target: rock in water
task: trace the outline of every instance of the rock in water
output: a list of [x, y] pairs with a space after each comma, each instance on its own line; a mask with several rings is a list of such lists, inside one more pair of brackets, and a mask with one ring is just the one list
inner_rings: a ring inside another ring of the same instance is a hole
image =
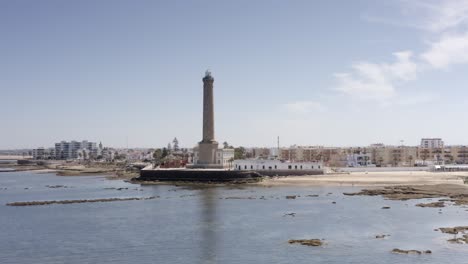
[[416, 204], [416, 206], [421, 207], [445, 207], [445, 205], [443, 201], [439, 201], [439, 202], [426, 203], [422, 203]]
[[289, 240], [288, 243], [291, 244], [295, 244], [297, 243], [302, 245], [311, 246], [318, 247], [316, 246], [321, 246], [323, 245], [323, 241], [319, 239], [304, 239], [300, 240]]
[[444, 233], [453, 234], [463, 233], [468, 230], [468, 226], [457, 226], [457, 227], [439, 228], [440, 231]]
[[375, 238], [378, 239], [384, 239], [384, 238], [389, 236], [391, 235], [382, 234], [380, 235], [376, 235]]
[[418, 250], [404, 250], [396, 248], [392, 250], [392, 253], [399, 254], [417, 254], [419, 255], [423, 253], [425, 254], [429, 254], [433, 253], [429, 250], [426, 250], [422, 252]]
[[451, 239], [450, 239], [447, 241], [451, 243], [462, 244], [468, 244], [468, 235], [466, 234], [465, 233], [462, 237], [458, 237]]

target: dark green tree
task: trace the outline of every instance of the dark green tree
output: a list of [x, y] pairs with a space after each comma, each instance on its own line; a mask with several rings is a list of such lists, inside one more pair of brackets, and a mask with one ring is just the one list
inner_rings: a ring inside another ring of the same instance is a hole
[[173, 142], [172, 140], [173, 144], [173, 149], [174, 151], [178, 151], [180, 150], [179, 146], [179, 142], [177, 138], [174, 138]]
[[171, 143], [168, 143], [167, 149], [166, 149], [169, 153], [172, 152], [172, 147]]
[[168, 156], [169, 153], [167, 148], [163, 148], [162, 151], [161, 159], [166, 158], [164, 157]]
[[157, 161], [161, 160], [163, 153], [164, 152], [160, 149], [156, 149], [153, 153], [153, 157], [155, 161]]
[[239, 147], [234, 149], [234, 159], [238, 160], [239, 159], [245, 159], [245, 148], [243, 147]]

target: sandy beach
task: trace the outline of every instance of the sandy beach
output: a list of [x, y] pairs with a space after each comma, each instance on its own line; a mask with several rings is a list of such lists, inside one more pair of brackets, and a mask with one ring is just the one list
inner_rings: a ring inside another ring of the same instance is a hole
[[464, 181], [465, 177], [468, 177], [468, 172], [438, 172], [416, 171], [398, 171], [396, 172], [355, 172], [339, 174], [331, 174], [308, 176], [278, 177], [267, 179], [257, 184], [268, 186], [277, 186], [281, 185], [296, 186], [361, 186], [365, 187], [369, 186], [373, 186], [377, 187], [382, 186], [409, 185], [428, 185], [449, 184], [464, 185]]

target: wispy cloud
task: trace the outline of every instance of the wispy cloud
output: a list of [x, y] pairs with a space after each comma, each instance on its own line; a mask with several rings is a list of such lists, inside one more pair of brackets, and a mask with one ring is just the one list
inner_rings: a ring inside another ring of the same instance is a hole
[[399, 82], [412, 80], [415, 79], [418, 71], [418, 66], [412, 59], [412, 53], [409, 51], [395, 52], [394, 55], [397, 60], [393, 63], [380, 63], [360, 62], [352, 65], [353, 73], [339, 73], [335, 74], [338, 84], [335, 90], [339, 91], [347, 95], [362, 99], [373, 99], [382, 100], [394, 97], [396, 93], [395, 84]]
[[461, 34], [449, 34], [441, 36], [439, 40], [435, 42], [430, 44], [430, 48], [428, 50], [421, 54], [421, 58], [433, 67], [438, 69], [442, 68], [446, 68], [454, 64], [461, 64], [468, 63], [468, 33]]
[[288, 113], [295, 114], [305, 114], [315, 112], [321, 112], [325, 110], [325, 109], [321, 103], [314, 101], [295, 101], [297, 102], [293, 102], [285, 104], [284, 107], [288, 112]]
[[442, 32], [468, 25], [468, 0], [436, 0], [428, 1], [417, 0], [407, 1], [409, 0], [403, 2], [408, 10], [410, 11], [406, 12], [410, 15], [418, 15], [422, 17], [417, 20], [423, 29], [434, 32]]
[[468, 15], [468, 0], [400, 0], [393, 2], [384, 2], [389, 8], [396, 7], [400, 10], [400, 18], [389, 17], [385, 14], [361, 14], [361, 19], [371, 22], [384, 24], [392, 26], [405, 27], [409, 27], [434, 33], [439, 33], [468, 24], [467, 13]]
[[396, 61], [392, 63], [364, 61], [351, 65], [351, 72], [334, 74], [337, 84], [334, 90], [361, 99], [377, 99], [381, 102], [403, 104], [423, 103], [433, 99], [428, 97], [421, 99], [402, 100], [400, 95], [399, 86], [404, 82], [415, 80], [424, 71], [447, 68], [455, 64], [463, 64], [468, 63], [468, 0], [440, 1], [400, 0], [403, 20], [411, 18], [410, 22], [402, 23], [399, 17], [392, 20], [387, 18], [375, 19], [370, 16], [363, 16], [365, 20], [399, 26], [404, 24], [428, 32], [433, 40], [428, 42], [428, 48], [419, 54], [413, 55], [412, 51], [395, 52]]

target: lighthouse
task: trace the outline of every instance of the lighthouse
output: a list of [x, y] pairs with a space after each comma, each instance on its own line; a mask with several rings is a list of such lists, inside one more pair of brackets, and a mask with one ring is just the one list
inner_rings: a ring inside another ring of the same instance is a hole
[[198, 143], [199, 148], [197, 164], [193, 164], [197, 167], [212, 168], [221, 167], [216, 161], [216, 155], [218, 148], [218, 143], [215, 139], [214, 126], [214, 102], [213, 87], [214, 79], [209, 70], [207, 70], [203, 79], [203, 122], [202, 141]]

